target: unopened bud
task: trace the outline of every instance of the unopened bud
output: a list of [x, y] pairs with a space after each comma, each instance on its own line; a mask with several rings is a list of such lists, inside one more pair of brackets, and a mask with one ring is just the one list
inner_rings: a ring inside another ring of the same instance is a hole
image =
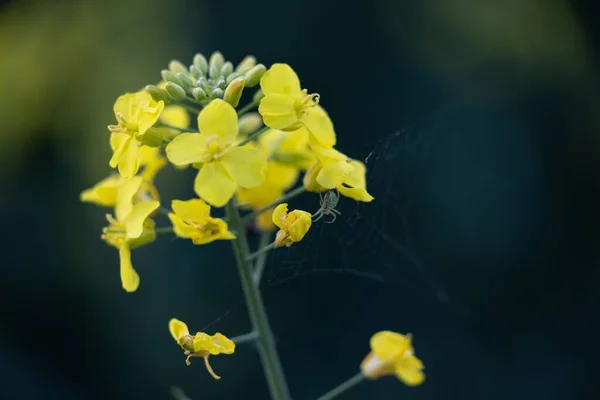
[[183, 101], [186, 97], [186, 93], [184, 89], [179, 85], [175, 83], [171, 82], [167, 82], [166, 85], [166, 90], [170, 97], [171, 96], [174, 100], [179, 101]]
[[241, 116], [238, 123], [239, 129], [239, 135], [246, 136], [257, 131], [261, 128], [263, 124], [261, 116], [257, 113], [253, 112], [252, 113], [248, 113]]
[[181, 83], [183, 88], [187, 90], [190, 90], [196, 86], [194, 82], [190, 76], [186, 73], [181, 72], [177, 74], [177, 77]]
[[248, 55], [239, 63], [235, 69], [235, 72], [238, 72], [239, 74], [243, 74], [250, 69], [256, 65], [256, 59], [254, 56]]
[[236, 73], [238, 72], [234, 72], [230, 74], [226, 77], [226, 83], [228, 84], [235, 79], [241, 76], [239, 75], [241, 74]]
[[[225, 62], [223, 55], [220, 52], [216, 51], [210, 56], [209, 64], [209, 68], [208, 70], [211, 78], [215, 78], [215, 77], [219, 76], [221, 70]], [[215, 75], [213, 77], [213, 72], [211, 71], [215, 71]]]
[[177, 60], [173, 60], [169, 63], [168, 67], [170, 71], [176, 74], [179, 73], [188, 71], [184, 64]]
[[199, 53], [194, 56], [193, 60], [193, 64], [202, 72], [202, 75], [204, 75], [208, 72], [209, 68], [208, 67], [208, 63], [206, 59], [202, 54]]
[[207, 96], [205, 91], [201, 88], [197, 87], [192, 90], [192, 95], [196, 100], [200, 101], [206, 99]]
[[227, 85], [226, 81], [223, 77], [219, 77], [216, 82], [215, 85], [217, 87], [222, 88], [220, 89], [225, 89]]
[[238, 105], [242, 95], [245, 84], [245, 78], [237, 78], [232, 81], [227, 87], [224, 93], [223, 100], [230, 104], [234, 109]]
[[167, 82], [172, 82], [178, 84], [180, 84], [181, 83], [177, 77], [176, 74], [168, 70], [162, 70], [161, 73], [161, 75], [164, 81]]
[[219, 88], [215, 88], [211, 93], [211, 98], [222, 98], [224, 94], [223, 90]]
[[220, 74], [220, 75], [226, 77], [232, 73], [233, 71], [233, 65], [231, 62], [227, 61], [227, 63], [226, 61], [221, 69]]
[[201, 70], [195, 65], [192, 64], [190, 67], [190, 72], [195, 79], [197, 79], [203, 76], [203, 74]]
[[257, 104], [260, 103], [261, 99], [265, 97], [264, 94], [261, 89], [258, 89], [253, 96], [253, 102]]
[[157, 87], [153, 85], [146, 85], [145, 89], [152, 97], [155, 101], [169, 101], [170, 99], [166, 90]]
[[261, 78], [266, 71], [266, 67], [262, 64], [259, 64], [253, 67], [245, 73], [246, 81], [246, 86], [249, 87], [253, 87], [257, 85], [260, 81]]

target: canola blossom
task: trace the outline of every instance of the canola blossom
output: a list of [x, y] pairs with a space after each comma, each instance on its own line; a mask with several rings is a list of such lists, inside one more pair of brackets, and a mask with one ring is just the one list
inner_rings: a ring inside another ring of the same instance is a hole
[[295, 210], [288, 213], [288, 203], [284, 203], [277, 206], [273, 212], [272, 216], [272, 220], [275, 225], [280, 228], [276, 235], [274, 247], [290, 246], [294, 243], [301, 241], [311, 227], [312, 221], [311, 214], [305, 211], [299, 210]]
[[187, 201], [173, 200], [172, 205], [173, 213], [167, 214], [173, 225], [174, 233], [179, 237], [189, 239], [196, 245], [207, 244], [216, 240], [229, 240], [237, 238], [232, 233], [228, 231], [227, 223], [221, 219], [210, 217], [210, 206], [200, 199], [192, 199]]

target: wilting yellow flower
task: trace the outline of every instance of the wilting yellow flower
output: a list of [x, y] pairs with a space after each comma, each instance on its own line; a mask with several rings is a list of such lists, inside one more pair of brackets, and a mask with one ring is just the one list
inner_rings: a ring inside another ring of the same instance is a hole
[[119, 97], [114, 105], [114, 111], [118, 124], [107, 127], [111, 133], [110, 143], [114, 153], [109, 163], [112, 168], [118, 167], [120, 175], [126, 177], [130, 177], [136, 174], [141, 163], [140, 146], [146, 133], [158, 119], [164, 107], [164, 101], [157, 102], [153, 100], [150, 94], [144, 91], [134, 93], [128, 93]]
[[237, 238], [228, 229], [227, 223], [221, 219], [210, 217], [210, 206], [200, 199], [192, 199], [187, 201], [173, 200], [172, 205], [173, 213], [168, 214], [174, 228], [174, 233], [181, 238], [191, 239], [193, 243], [199, 245], [209, 243], [216, 240], [228, 240]]
[[336, 138], [332, 122], [326, 112], [319, 105], [319, 94], [308, 94], [306, 89], [301, 89], [299, 78], [290, 66], [286, 64], [274, 64], [262, 77], [260, 82], [261, 88], [265, 96], [260, 103], [259, 112], [263, 117], [265, 125], [275, 129], [287, 131], [293, 131], [305, 126], [318, 146], [329, 148], [335, 146]]
[[184, 354], [187, 355], [186, 362], [188, 366], [192, 363], [188, 360], [192, 357], [200, 357], [204, 358], [206, 368], [214, 379], [220, 379], [220, 376], [216, 375], [209, 362], [209, 355], [229, 354], [233, 354], [235, 350], [235, 343], [222, 334], [217, 332], [212, 336], [202, 332], [198, 332], [193, 337], [190, 333], [186, 323], [174, 318], [169, 321], [169, 330], [172, 336], [180, 347], [184, 350]]
[[[158, 192], [153, 182], [155, 176], [166, 164], [166, 159], [160, 155], [160, 149], [144, 146], [140, 148], [140, 165], [145, 166], [141, 176], [143, 180], [139, 190], [134, 197], [134, 202], [144, 200], [154, 200], [159, 201], [159, 197]], [[115, 207], [117, 200], [117, 195], [119, 188], [123, 186], [129, 179], [121, 176], [117, 174], [113, 174], [97, 183], [92, 187], [83, 191], [80, 196], [80, 201], [107, 207]]]
[[409, 386], [415, 386], [421, 384], [425, 379], [423, 363], [415, 356], [411, 341], [411, 334], [405, 335], [389, 331], [381, 331], [372, 336], [370, 343], [371, 351], [361, 364], [361, 369], [364, 375], [370, 379], [376, 379], [382, 376], [394, 374], [403, 382]]
[[199, 170], [194, 183], [194, 188], [197, 195], [210, 204], [219, 207], [224, 206], [232, 197], [238, 186], [249, 188], [259, 186], [265, 180], [266, 158], [261, 151], [251, 146], [233, 146], [238, 132], [238, 122], [237, 115], [232, 106], [220, 99], [215, 99], [199, 113], [198, 120], [199, 134], [191, 133], [183, 133], [174, 138], [166, 147], [167, 158], [175, 165], [183, 165], [192, 164]]
[[281, 229], [276, 233], [275, 247], [290, 246], [294, 243], [301, 241], [310, 228], [312, 223], [311, 214], [305, 211], [299, 210], [294, 210], [288, 214], [288, 206], [286, 202], [278, 205], [273, 212], [272, 217], [272, 222]]
[[366, 191], [366, 168], [364, 164], [357, 160], [352, 160], [342, 153], [334, 149], [313, 148], [318, 160], [306, 173], [303, 182], [306, 189], [311, 192], [321, 192], [335, 188], [343, 195], [358, 201], [369, 202], [374, 198]]
[[131, 178], [118, 189], [115, 211], [116, 219], [111, 215], [107, 215], [107, 219], [110, 225], [103, 229], [102, 239], [111, 245], [119, 249], [120, 261], [120, 274], [123, 288], [128, 292], [134, 292], [139, 285], [139, 277], [132, 265], [130, 250], [154, 241], [156, 236], [154, 222], [149, 217], [159, 206], [159, 201], [145, 200], [134, 203], [134, 196], [138, 193], [143, 182], [143, 177], [137, 176]]

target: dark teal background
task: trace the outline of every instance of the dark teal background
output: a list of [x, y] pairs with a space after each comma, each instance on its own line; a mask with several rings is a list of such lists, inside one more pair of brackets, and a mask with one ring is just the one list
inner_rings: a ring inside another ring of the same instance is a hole
[[[427, 381], [419, 388], [408, 388], [392, 377], [362, 384], [341, 399], [598, 399], [598, 341], [600, 205], [599, 33], [596, 26], [597, 5], [584, 1], [443, 1], [294, 2], [228, 2], [180, 2], [174, 10], [166, 1], [161, 18], [135, 23], [140, 31], [169, 22], [172, 36], [185, 50], [156, 56], [154, 72], [114, 92], [114, 97], [160, 79], [159, 71], [174, 57], [189, 64], [194, 52], [221, 51], [234, 62], [251, 52], [263, 63], [286, 62], [293, 66], [310, 92], [318, 92], [335, 125], [340, 150], [368, 164], [368, 188], [376, 200], [366, 206], [342, 199], [341, 216], [333, 225], [315, 224], [304, 242], [270, 255], [263, 285], [265, 302], [294, 399], [313, 399], [357, 372], [372, 333], [386, 329], [413, 334], [416, 353], [426, 365]], [[214, 357], [212, 365], [224, 379], [214, 382], [197, 359], [188, 367], [166, 327], [171, 316], [185, 320], [191, 329], [236, 336], [250, 329], [229, 242], [200, 247], [162, 235], [156, 243], [133, 252], [133, 262], [141, 277], [140, 290], [130, 295], [120, 288], [117, 251], [99, 240], [105, 211], [79, 202], [79, 192], [110, 172], [108, 166], [90, 181], [87, 163], [64, 157], [61, 151], [86, 139], [82, 133], [69, 143], [49, 129], [32, 138], [26, 161], [17, 172], [1, 175], [0, 214], [3, 248], [0, 271], [0, 399], [167, 399], [171, 385], [180, 386], [191, 399], [266, 399], [267, 391], [257, 354], [251, 346], [239, 346], [234, 356]], [[164, 206], [170, 199], [191, 197], [192, 170], [178, 174], [171, 168], [158, 176]], [[317, 210], [318, 196], [306, 194], [290, 203], [293, 208]], [[104, 105], [109, 117], [96, 131], [108, 139], [111, 101]]]

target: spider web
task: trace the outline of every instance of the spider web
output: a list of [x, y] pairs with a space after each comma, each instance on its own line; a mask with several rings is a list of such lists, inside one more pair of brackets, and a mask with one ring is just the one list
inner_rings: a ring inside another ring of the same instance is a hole
[[[325, 216], [314, 224], [303, 240], [290, 247], [271, 252], [267, 260], [265, 277], [269, 285], [277, 285], [305, 275], [329, 273], [349, 274], [404, 288], [431, 296], [432, 294], [441, 302], [449, 302], [447, 293], [438, 281], [431, 268], [419, 258], [412, 239], [410, 217], [413, 206], [417, 167], [428, 147], [426, 141], [412, 128], [388, 136], [379, 141], [363, 161], [367, 167], [367, 188], [376, 199], [370, 203], [361, 203], [342, 196], [336, 209], [342, 213], [333, 223], [326, 223], [332, 216]], [[299, 200], [292, 200], [292, 208], [301, 208], [314, 213], [319, 207], [319, 197], [315, 194], [305, 195]]]

